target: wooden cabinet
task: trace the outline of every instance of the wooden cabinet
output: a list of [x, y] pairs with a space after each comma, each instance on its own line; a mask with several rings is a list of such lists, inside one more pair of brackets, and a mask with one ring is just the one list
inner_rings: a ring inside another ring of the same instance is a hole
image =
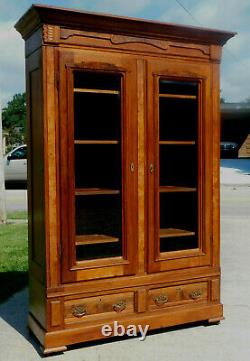
[[45, 353], [64, 350], [68, 344], [103, 338], [101, 330], [103, 324], [112, 324], [115, 320], [124, 325], [148, 325], [150, 329], [198, 321], [219, 321], [223, 316], [220, 300], [219, 223], [219, 66], [222, 46], [234, 33], [94, 14], [64, 9], [35, 5], [17, 22], [16, 27], [25, 39], [28, 117], [28, 145], [30, 298], [29, 326], [44, 348]]

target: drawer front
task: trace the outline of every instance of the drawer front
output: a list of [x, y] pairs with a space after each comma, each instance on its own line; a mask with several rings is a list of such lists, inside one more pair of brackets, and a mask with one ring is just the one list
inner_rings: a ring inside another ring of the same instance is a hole
[[154, 310], [159, 309], [163, 307], [167, 307], [176, 305], [180, 304], [191, 303], [206, 301], [208, 296], [207, 287], [207, 282], [203, 282], [199, 283], [195, 283], [168, 287], [155, 289], [148, 291], [148, 310]]
[[121, 315], [129, 314], [134, 312], [134, 292], [126, 292], [128, 293], [123, 293], [107, 295], [85, 298], [73, 300], [66, 301], [64, 305], [64, 318], [65, 324], [72, 323], [87, 321], [91, 321], [92, 319], [96, 319], [116, 318]]

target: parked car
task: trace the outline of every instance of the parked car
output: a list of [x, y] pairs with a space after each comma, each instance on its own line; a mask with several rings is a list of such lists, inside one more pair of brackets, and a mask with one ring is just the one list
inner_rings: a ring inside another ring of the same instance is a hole
[[4, 156], [4, 166], [5, 182], [6, 184], [11, 183], [26, 183], [27, 181], [27, 147], [26, 145], [22, 145], [17, 147]]
[[222, 158], [237, 158], [238, 156], [238, 143], [235, 142], [223, 141], [220, 143], [221, 157]]

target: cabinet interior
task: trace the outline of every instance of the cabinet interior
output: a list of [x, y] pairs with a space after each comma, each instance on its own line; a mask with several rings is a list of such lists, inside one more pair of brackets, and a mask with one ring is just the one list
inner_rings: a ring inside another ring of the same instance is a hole
[[73, 73], [74, 81], [74, 132], [75, 176], [75, 244], [77, 261], [122, 256], [122, 250], [122, 152], [122, 75], [109, 72], [96, 72], [75, 70]]
[[199, 87], [197, 81], [178, 80], [159, 78], [158, 98], [159, 106], [158, 121], [159, 135], [158, 133], [159, 153], [159, 211], [160, 215], [159, 224], [159, 253], [198, 248], [198, 155], [197, 151], [198, 147], [198, 91]]

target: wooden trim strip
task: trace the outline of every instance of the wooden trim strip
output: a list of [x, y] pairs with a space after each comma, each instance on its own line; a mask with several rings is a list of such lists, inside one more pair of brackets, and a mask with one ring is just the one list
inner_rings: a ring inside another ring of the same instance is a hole
[[180, 237], [191, 236], [195, 235], [195, 232], [180, 229], [170, 228], [163, 228], [161, 229], [160, 230], [160, 238]]
[[90, 144], [99, 144], [108, 145], [117, 144], [121, 143], [117, 140], [74, 140], [74, 144], [78, 144], [79, 145], [84, 144], [82, 145], [87, 144], [87, 145]]
[[112, 94], [119, 95], [120, 93], [120, 91], [116, 90], [99, 89], [80, 88], [74, 88], [74, 92], [79, 93], [88, 93], [105, 94]]
[[197, 190], [197, 188], [193, 187], [188, 187], [172, 186], [160, 186], [160, 193], [164, 193], [181, 192], [196, 192]]
[[76, 246], [83, 245], [97, 244], [110, 243], [119, 242], [119, 238], [115, 237], [108, 236], [106, 235], [95, 234], [91, 235], [82, 235], [76, 236], [76, 243], [75, 241]]
[[192, 140], [193, 141], [181, 141], [170, 140], [166, 141], [159, 141], [159, 144], [162, 145], [195, 145], [196, 143], [196, 142]]
[[76, 144], [118, 144], [120, 143], [119, 140], [78, 140], [78, 139], [73, 142]]
[[81, 196], [82, 195], [98, 195], [115, 194], [120, 194], [120, 190], [111, 189], [99, 188], [78, 188], [76, 189], [75, 190], [75, 195]]
[[165, 94], [161, 93], [160, 92], [159, 97], [168, 98], [184, 99], [193, 99], [193, 100], [197, 99], [197, 96], [196, 95], [192, 95], [176, 94]]

